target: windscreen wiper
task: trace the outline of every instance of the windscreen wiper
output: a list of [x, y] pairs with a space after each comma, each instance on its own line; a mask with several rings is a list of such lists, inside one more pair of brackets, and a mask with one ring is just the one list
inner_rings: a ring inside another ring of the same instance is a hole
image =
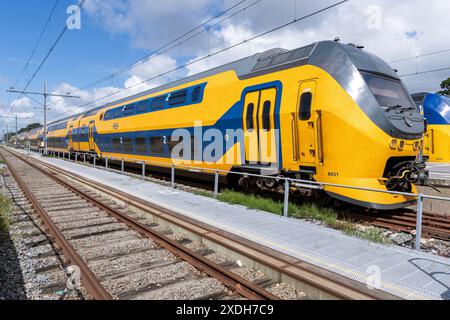
[[399, 105], [396, 105], [392, 106], [387, 106], [383, 107], [386, 109], [386, 112], [390, 112], [389, 111], [403, 108], [403, 106]]

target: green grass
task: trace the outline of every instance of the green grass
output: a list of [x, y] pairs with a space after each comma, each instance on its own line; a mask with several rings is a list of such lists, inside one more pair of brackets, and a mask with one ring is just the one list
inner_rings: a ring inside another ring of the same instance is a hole
[[[368, 228], [364, 230], [359, 230], [353, 223], [338, 220], [338, 215], [333, 209], [327, 208], [321, 208], [314, 204], [306, 204], [298, 205], [290, 203], [289, 208], [289, 216], [300, 219], [311, 219], [320, 221], [335, 229], [339, 230], [348, 235], [356, 237], [376, 243], [387, 244], [391, 244], [391, 242], [383, 236], [383, 230], [376, 228]], [[284, 204], [280, 201], [276, 201], [272, 199], [253, 195], [249, 195], [239, 192], [227, 190], [219, 194], [218, 199], [220, 201], [243, 206], [279, 215], [283, 214]], [[212, 197], [209, 193], [207, 196]]]
[[384, 230], [378, 228], [372, 227], [367, 228], [363, 231], [356, 228], [354, 224], [347, 222], [340, 222], [340, 224], [337, 228], [346, 234], [352, 236], [360, 238], [371, 242], [389, 245], [393, 243], [383, 235]]
[[10, 219], [10, 210], [11, 208], [9, 199], [8, 199], [2, 195], [0, 195], [0, 232], [5, 232], [9, 229]]
[[195, 191], [193, 192], [195, 195], [207, 197], [209, 198], [213, 198], [215, 196], [212, 193], [204, 191]]
[[[268, 198], [264, 198], [260, 196], [250, 195], [238, 192], [226, 190], [217, 197], [220, 201], [244, 206], [246, 207], [280, 215], [283, 215], [284, 203]], [[334, 210], [326, 208], [320, 208], [313, 204], [296, 205], [291, 203], [289, 205], [289, 215], [296, 218], [305, 219], [314, 219], [325, 223], [331, 226], [337, 223], [337, 214]]]

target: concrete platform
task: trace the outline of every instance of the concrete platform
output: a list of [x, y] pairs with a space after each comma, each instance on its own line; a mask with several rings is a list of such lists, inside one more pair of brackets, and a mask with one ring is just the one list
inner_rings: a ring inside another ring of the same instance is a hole
[[222, 229], [288, 255], [363, 283], [373, 283], [378, 271], [380, 275], [379, 289], [402, 298], [411, 300], [422, 299], [450, 300], [450, 259], [440, 257], [399, 247], [378, 245], [356, 238], [348, 236], [338, 231], [314, 225], [310, 223], [294, 219], [280, 217], [272, 214], [249, 209], [239, 206], [222, 203], [213, 199], [163, 187], [160, 185], [116, 173], [84, 166], [53, 158], [39, 158], [42, 160], [90, 179], [110, 186], [202, 222]]

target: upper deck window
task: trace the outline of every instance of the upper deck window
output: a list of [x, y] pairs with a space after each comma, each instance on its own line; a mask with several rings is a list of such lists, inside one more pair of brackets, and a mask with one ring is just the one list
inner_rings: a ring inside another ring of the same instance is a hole
[[145, 101], [141, 101], [136, 104], [136, 112], [138, 113], [142, 113], [147, 111], [148, 109], [148, 102], [146, 99]]
[[134, 113], [134, 105], [129, 105], [131, 106], [127, 106], [123, 108], [123, 115], [125, 116], [130, 115]]
[[114, 118], [116, 118], [121, 117], [123, 112], [122, 113], [122, 108], [117, 108], [119, 109], [115, 109], [114, 114]]
[[165, 104], [167, 97], [165, 96], [161, 96], [163, 97], [160, 97], [153, 99], [151, 105], [153, 109], [162, 108], [166, 105]]
[[178, 92], [171, 95], [169, 99], [169, 104], [172, 106], [183, 104], [186, 102], [187, 98], [187, 90], [183, 90], [185, 91]]
[[104, 116], [104, 119], [105, 121], [110, 120], [112, 119], [114, 112], [114, 110], [110, 110], [106, 112]]
[[192, 101], [194, 102], [198, 102], [200, 98], [201, 90], [201, 86], [200, 88], [199, 86], [195, 88], [192, 93]]

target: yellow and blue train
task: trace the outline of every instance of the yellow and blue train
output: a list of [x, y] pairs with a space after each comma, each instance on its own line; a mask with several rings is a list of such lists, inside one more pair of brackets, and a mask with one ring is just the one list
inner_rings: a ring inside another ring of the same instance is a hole
[[[48, 135], [49, 149], [53, 151], [78, 152], [104, 158], [122, 159], [126, 162], [147, 161], [163, 168], [170, 167], [175, 161], [201, 168], [221, 170], [222, 179], [249, 189], [276, 189], [281, 187], [276, 180], [230, 174], [235, 171], [301, 179], [385, 191], [416, 192], [415, 185], [427, 180], [424, 162], [417, 161], [422, 144], [425, 125], [423, 116], [395, 71], [383, 60], [353, 45], [330, 41], [323, 41], [293, 50], [273, 49], [94, 109], [82, 114], [58, 121], [50, 125]], [[412, 197], [330, 186], [320, 191], [292, 190], [296, 195], [327, 196], [364, 207], [387, 210], [408, 206], [416, 202]]]
[[426, 132], [424, 154], [430, 162], [450, 163], [450, 97], [443, 95], [432, 93], [418, 93], [412, 95], [413, 98], [417, 105], [423, 108], [424, 115], [428, 124]]

